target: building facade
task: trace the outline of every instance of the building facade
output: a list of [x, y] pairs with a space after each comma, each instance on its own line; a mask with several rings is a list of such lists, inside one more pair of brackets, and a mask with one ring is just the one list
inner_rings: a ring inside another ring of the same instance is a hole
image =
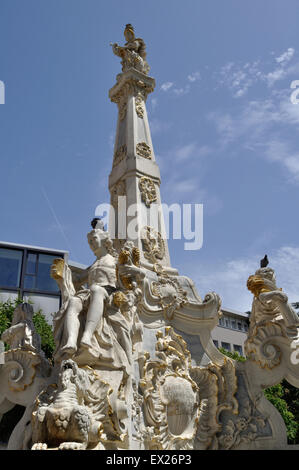
[[218, 324], [212, 332], [212, 338], [216, 347], [225, 349], [231, 352], [236, 352], [243, 356], [244, 356], [244, 343], [247, 338], [247, 334], [249, 326], [249, 313], [244, 313], [230, 309], [222, 308], [222, 315], [220, 319]]
[[62, 258], [67, 262], [68, 256], [68, 251], [57, 250], [41, 247], [3, 242], [0, 242], [0, 301], [13, 300], [19, 297], [28, 302], [32, 302], [35, 311], [42, 309], [43, 313], [50, 324], [52, 323], [52, 314], [59, 310], [61, 302], [60, 292], [56, 283], [50, 276], [50, 268], [55, 258]]

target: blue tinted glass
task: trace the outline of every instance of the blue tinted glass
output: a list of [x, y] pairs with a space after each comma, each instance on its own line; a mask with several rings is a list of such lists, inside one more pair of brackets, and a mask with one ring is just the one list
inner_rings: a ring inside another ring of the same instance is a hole
[[36, 272], [36, 267], [37, 255], [33, 253], [29, 253], [27, 257], [26, 272], [28, 274], [35, 274]]
[[11, 250], [13, 249], [0, 248], [0, 287], [19, 287], [20, 281], [21, 269], [23, 253], [21, 250]]
[[50, 278], [50, 269], [54, 259], [58, 257], [56, 256], [41, 254], [39, 254], [38, 265], [37, 281], [36, 285], [36, 289], [45, 291], [58, 292], [59, 289], [54, 279]]
[[33, 289], [37, 286], [35, 286], [36, 282], [36, 276], [26, 275], [24, 281], [24, 287], [28, 289]]

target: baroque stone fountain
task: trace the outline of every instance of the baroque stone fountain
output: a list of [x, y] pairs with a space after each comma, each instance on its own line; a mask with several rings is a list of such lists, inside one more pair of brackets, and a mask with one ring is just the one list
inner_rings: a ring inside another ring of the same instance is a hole
[[[11, 348], [4, 353], [4, 362], [0, 367], [0, 416], [18, 404], [25, 407], [24, 415], [13, 430], [7, 449], [84, 449], [105, 450], [138, 449], [161, 450], [272, 449], [287, 448], [286, 428], [280, 414], [264, 396], [263, 390], [285, 379], [295, 387], [299, 387], [298, 317], [288, 302], [286, 294], [276, 286], [274, 271], [267, 266], [259, 269], [248, 280], [248, 288], [253, 295], [250, 323], [245, 349], [247, 360], [241, 363], [223, 355], [215, 346], [211, 338], [211, 332], [221, 318], [221, 300], [215, 292], [208, 293], [202, 301], [190, 279], [171, 267], [161, 208], [159, 169], [155, 159], [146, 109], [146, 97], [154, 90], [155, 80], [149, 76], [144, 40], [135, 37], [133, 26], [127, 25], [125, 29], [126, 45], [112, 44], [113, 52], [121, 58], [122, 70], [109, 94], [111, 101], [118, 104], [118, 119], [112, 171], [108, 179], [113, 210], [108, 233], [100, 219], [94, 219], [87, 237], [89, 245], [95, 256], [95, 262], [80, 275], [73, 272], [63, 260], [55, 260], [50, 273], [61, 289], [62, 307], [54, 316], [54, 335], [56, 347], [53, 365], [46, 360], [32, 322], [33, 309], [25, 303], [16, 309], [11, 327], [1, 337]], [[137, 204], [137, 238], [132, 240], [126, 232], [132, 218], [121, 210], [119, 200], [128, 205]], [[126, 236], [112, 235], [122, 216]], [[148, 226], [147, 214], [155, 206], [158, 217]]]

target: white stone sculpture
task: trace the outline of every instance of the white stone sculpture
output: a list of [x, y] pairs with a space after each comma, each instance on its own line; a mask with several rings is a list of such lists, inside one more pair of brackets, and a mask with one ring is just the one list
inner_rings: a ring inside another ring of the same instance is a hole
[[33, 316], [33, 307], [27, 303], [24, 303], [17, 306], [13, 314], [12, 326], [3, 332], [1, 339], [10, 345], [10, 349], [4, 353], [4, 362], [0, 367], [0, 421], [2, 418], [3, 414], [11, 410], [16, 404], [24, 406], [25, 410], [21, 419], [14, 429], [10, 437], [8, 444], [9, 450], [26, 448], [28, 440], [30, 442], [30, 430], [28, 435], [28, 429], [30, 429], [30, 422], [33, 404], [37, 396], [50, 376], [52, 368], [41, 349], [41, 341], [39, 335], [37, 334], [32, 320]]
[[122, 71], [125, 72], [129, 69], [133, 68], [147, 75], [149, 71], [149, 66], [146, 60], [145, 44], [143, 39], [135, 37], [134, 29], [131, 24], [127, 24], [124, 33], [125, 38], [127, 41], [125, 45], [121, 47], [116, 43], [112, 44], [114, 54], [122, 58]]
[[30, 351], [41, 352], [41, 344], [39, 335], [36, 333], [35, 328], [33, 322], [33, 317], [34, 313], [32, 305], [27, 303], [23, 303], [18, 305], [14, 311], [11, 325], [8, 329], [4, 331], [1, 337], [2, 341], [3, 341], [9, 344], [11, 349], [21, 348]]
[[[62, 259], [54, 261], [51, 273], [61, 289], [62, 307], [54, 316], [54, 337], [56, 346], [53, 368], [44, 358], [32, 325], [32, 311], [24, 308], [15, 313], [13, 325], [2, 335], [12, 348], [5, 352], [5, 364], [0, 366], [0, 415], [17, 403], [27, 407], [24, 416], [17, 425], [9, 442], [9, 449], [76, 449], [115, 450], [121, 449], [182, 450], [287, 449], [286, 427], [279, 413], [264, 396], [263, 390], [285, 379], [299, 388], [299, 324], [297, 315], [289, 304], [286, 294], [276, 287], [274, 271], [264, 266], [248, 279], [248, 288], [254, 294], [248, 337], [245, 346], [247, 361], [238, 362], [223, 355], [214, 345], [211, 335], [221, 316], [221, 298], [214, 292], [207, 293], [202, 301], [191, 279], [181, 275], [171, 266], [161, 207], [159, 170], [155, 158], [145, 104], [147, 95], [154, 90], [155, 80], [149, 76], [143, 40], [136, 39], [131, 25], [127, 25], [125, 32], [127, 42], [124, 47], [113, 44], [113, 52], [122, 58], [123, 69], [109, 95], [119, 108], [114, 157], [109, 184], [116, 220], [120, 216], [117, 196], [125, 197], [128, 206], [140, 202], [136, 219], [139, 236], [135, 241], [125, 237], [112, 240], [98, 220], [91, 221], [93, 229], [88, 235], [89, 244], [96, 257], [95, 261], [81, 276], [75, 275]], [[159, 215], [150, 227], [147, 223], [147, 213], [154, 205]], [[124, 213], [125, 227], [129, 225], [131, 218]]]
[[[97, 349], [94, 338], [97, 328], [102, 324], [102, 320], [105, 303], [107, 303], [110, 295], [116, 290], [115, 285], [116, 280], [115, 269], [116, 265], [115, 254], [112, 243], [107, 233], [101, 228], [95, 227], [88, 235], [89, 246], [97, 257], [95, 261], [82, 276], [74, 282], [81, 287], [77, 291], [73, 285], [67, 268], [58, 272], [54, 265], [52, 269], [52, 275], [58, 282], [58, 284], [64, 292], [65, 301], [60, 312], [54, 319], [54, 328], [59, 354], [72, 356], [79, 349]], [[85, 311], [85, 326], [79, 341], [80, 326], [81, 326], [79, 317], [83, 310]], [[87, 283], [88, 288], [82, 287]]]
[[113, 439], [114, 435], [111, 408], [109, 397], [111, 390], [108, 384], [104, 382], [91, 370], [80, 368], [71, 358], [61, 362], [59, 375], [56, 387], [50, 386], [37, 397], [35, 408], [32, 415], [32, 450], [45, 450], [49, 448], [57, 448], [63, 450], [83, 450], [88, 448], [92, 449], [99, 445], [99, 440]]
[[245, 344], [245, 351], [248, 358], [248, 367], [260, 370], [250, 373], [250, 381], [253, 383], [260, 381], [264, 388], [278, 383], [285, 377], [294, 387], [299, 387], [298, 367], [299, 363], [293, 353], [293, 345], [299, 344], [299, 320], [297, 315], [291, 306], [288, 302], [288, 297], [282, 290], [277, 288], [276, 283], [274, 270], [270, 268], [266, 267], [256, 271], [255, 275], [249, 277], [247, 285], [249, 290], [254, 294], [248, 337]]

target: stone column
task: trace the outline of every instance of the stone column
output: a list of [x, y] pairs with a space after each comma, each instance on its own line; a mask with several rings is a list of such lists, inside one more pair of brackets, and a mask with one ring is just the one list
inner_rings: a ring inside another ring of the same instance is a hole
[[109, 188], [111, 196], [111, 202], [115, 212], [110, 218], [110, 232], [117, 240], [116, 245], [120, 248], [126, 239], [133, 241], [140, 251], [141, 257], [141, 265], [152, 270], [164, 269], [171, 274], [177, 274], [176, 270], [171, 267], [160, 196], [160, 172], [155, 157], [145, 103], [148, 95], [154, 90], [156, 80], [133, 68], [131, 68], [117, 76], [117, 83], [109, 92], [110, 100], [118, 104], [118, 119], [114, 150], [113, 166], [109, 179]]

